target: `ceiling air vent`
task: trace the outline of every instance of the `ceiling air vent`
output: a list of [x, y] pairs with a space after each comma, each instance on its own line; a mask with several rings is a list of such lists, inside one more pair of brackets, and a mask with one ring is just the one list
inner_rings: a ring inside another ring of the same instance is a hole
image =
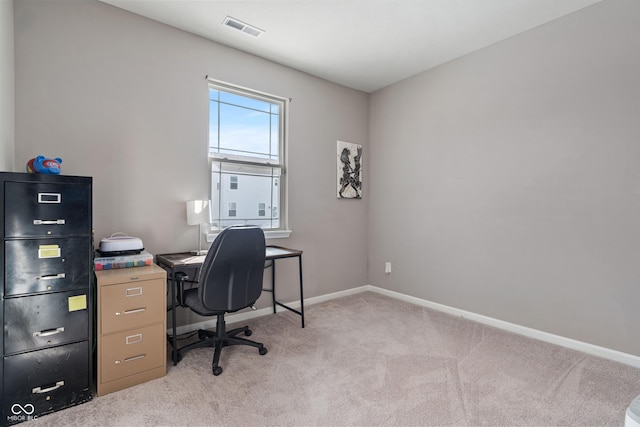
[[223, 25], [241, 31], [246, 34], [252, 36], [256, 38], [262, 35], [265, 31], [250, 25], [231, 17], [227, 16], [223, 21]]

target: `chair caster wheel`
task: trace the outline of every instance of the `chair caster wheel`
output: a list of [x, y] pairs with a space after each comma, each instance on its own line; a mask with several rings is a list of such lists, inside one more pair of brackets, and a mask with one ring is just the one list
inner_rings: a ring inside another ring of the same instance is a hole
[[259, 348], [259, 354], [262, 355], [268, 354], [266, 353], [268, 352], [267, 348], [263, 346]]
[[221, 367], [217, 366], [212, 368], [213, 375], [216, 376], [220, 375], [223, 371], [223, 369]]
[[252, 331], [248, 329], [244, 331], [244, 335], [246, 336], [250, 336], [252, 335]]
[[203, 340], [207, 337], [205, 333], [204, 332], [204, 331], [199, 330], [197, 335], [200, 340]]

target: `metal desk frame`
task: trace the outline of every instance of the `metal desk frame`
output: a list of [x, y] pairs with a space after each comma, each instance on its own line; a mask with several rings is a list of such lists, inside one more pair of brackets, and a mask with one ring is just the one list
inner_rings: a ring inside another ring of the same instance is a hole
[[[272, 288], [270, 289], [263, 288], [263, 291], [272, 292], [272, 299], [273, 313], [277, 313], [277, 305], [301, 316], [301, 327], [305, 328], [304, 309], [303, 284], [302, 255], [303, 251], [279, 246], [273, 246], [269, 245], [266, 249], [265, 261], [271, 261], [270, 265], [265, 266], [271, 268]], [[171, 297], [172, 327], [173, 335], [167, 339], [172, 347], [172, 356], [174, 366], [178, 363], [176, 326], [176, 293], [177, 283], [175, 275], [177, 271], [182, 269], [199, 268], [204, 261], [205, 255], [194, 255], [190, 253], [172, 253], [156, 255], [156, 264], [168, 271], [168, 279], [171, 284]], [[299, 277], [300, 305], [300, 311], [278, 301], [276, 297], [275, 287], [276, 269], [276, 260], [298, 257]]]

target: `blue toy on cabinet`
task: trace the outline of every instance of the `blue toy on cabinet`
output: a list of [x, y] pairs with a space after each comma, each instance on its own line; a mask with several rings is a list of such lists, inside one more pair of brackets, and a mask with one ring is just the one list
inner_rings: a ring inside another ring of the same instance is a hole
[[48, 174], [59, 175], [61, 172], [61, 168], [62, 158], [48, 158], [41, 155], [31, 159], [27, 162], [26, 169], [28, 173]]

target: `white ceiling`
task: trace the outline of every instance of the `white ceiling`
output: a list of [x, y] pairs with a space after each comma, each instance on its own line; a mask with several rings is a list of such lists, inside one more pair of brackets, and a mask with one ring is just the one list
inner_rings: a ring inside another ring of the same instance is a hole
[[[100, 0], [115, 6], [308, 73], [339, 84], [366, 92], [371, 92], [408, 77], [588, 6], [601, 0], [226, 0]], [[261, 37], [255, 38], [221, 25], [227, 15], [266, 31]]]

